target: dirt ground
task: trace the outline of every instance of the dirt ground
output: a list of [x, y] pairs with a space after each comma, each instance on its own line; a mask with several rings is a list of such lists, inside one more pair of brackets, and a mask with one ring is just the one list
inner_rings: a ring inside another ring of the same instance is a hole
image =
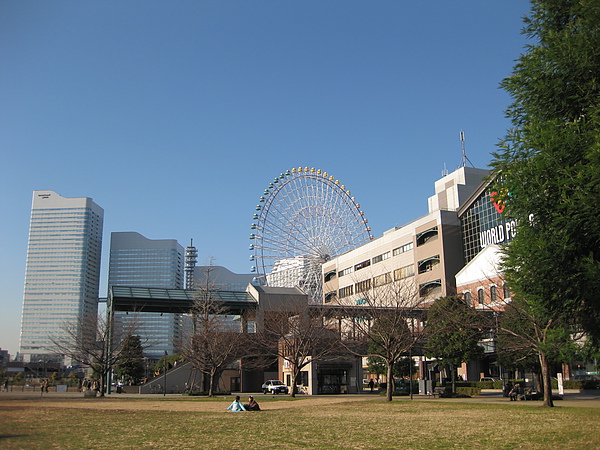
[[[34, 407], [134, 411], [150, 410], [165, 411], [214, 412], [225, 412], [228, 405], [233, 400], [234, 396], [220, 397], [214, 401], [203, 398], [184, 398], [179, 394], [169, 394], [165, 397], [158, 395], [154, 396], [134, 394], [113, 394], [104, 398], [83, 398], [83, 393], [61, 393], [51, 392], [42, 396], [39, 392], [15, 392], [0, 392], [0, 405], [4, 406], [29, 408]], [[261, 393], [254, 396], [263, 410], [279, 410], [293, 408], [304, 408], [349, 402], [379, 400], [383, 398], [376, 394], [370, 395], [366, 394], [329, 396], [299, 396], [294, 400], [289, 400], [282, 395], [275, 401], [263, 401], [264, 397]], [[585, 407], [600, 408], [600, 390], [583, 393], [572, 393], [564, 395], [564, 400], [555, 401], [555, 405], [561, 407]], [[459, 399], [433, 399], [423, 396], [415, 395], [415, 401], [442, 401], [472, 403], [506, 403], [510, 401], [498, 392], [471, 398]], [[247, 402], [249, 394], [245, 394], [241, 396], [242, 402]], [[518, 402], [526, 405], [531, 402]], [[533, 402], [532, 405], [539, 405], [539, 402]]]
[[[196, 401], [192, 399], [186, 400], [175, 400], [170, 398], [153, 400], [149, 399], [137, 400], [128, 397], [87, 399], [76, 397], [65, 398], [48, 394], [44, 397], [31, 395], [27, 396], [7, 394], [0, 395], [0, 400], [4, 406], [17, 407], [69, 408], [74, 409], [112, 410], [128, 411], [153, 410], [179, 412], [214, 412], [225, 411], [233, 397], [222, 398], [218, 401], [211, 401], [204, 399]], [[359, 400], [355, 397], [336, 397], [332, 398], [314, 397], [305, 397], [295, 400], [284, 400], [261, 402], [260, 397], [255, 397], [263, 410], [277, 410], [302, 407], [306, 408]], [[241, 396], [242, 403], [247, 402], [248, 396]]]

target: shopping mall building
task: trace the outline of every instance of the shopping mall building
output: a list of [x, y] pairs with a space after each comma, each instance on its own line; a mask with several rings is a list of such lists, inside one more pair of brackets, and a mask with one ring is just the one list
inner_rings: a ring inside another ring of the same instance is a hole
[[435, 182], [435, 194], [428, 199], [429, 212], [405, 225], [388, 230], [383, 235], [360, 247], [334, 258], [323, 265], [324, 304], [358, 304], [369, 289], [379, 287], [392, 282], [400, 282], [414, 286], [415, 293], [425, 302], [434, 300], [439, 297], [456, 293], [455, 275], [464, 267], [464, 260], [461, 235], [461, 223], [458, 212], [461, 207], [477, 190], [489, 174], [488, 170], [462, 167]]

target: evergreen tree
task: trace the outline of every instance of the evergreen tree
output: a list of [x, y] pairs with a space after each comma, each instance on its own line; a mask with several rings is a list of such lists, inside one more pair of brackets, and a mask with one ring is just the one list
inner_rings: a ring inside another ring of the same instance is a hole
[[518, 233], [512, 243], [506, 247], [503, 265], [505, 276], [523, 313], [533, 325], [534, 347], [539, 357], [544, 383], [544, 406], [552, 406], [548, 354], [557, 334], [564, 334], [564, 329], [584, 328], [594, 340], [600, 338], [600, 223], [597, 219], [595, 199], [600, 192], [600, 2], [596, 0], [533, 0], [531, 14], [525, 18], [524, 33], [534, 41], [519, 59], [512, 75], [503, 81], [502, 87], [511, 94], [514, 101], [507, 113], [514, 126], [502, 143], [493, 163], [498, 175], [496, 182], [497, 200], [505, 205], [505, 216], [518, 222]]
[[483, 354], [483, 348], [478, 344], [482, 336], [481, 326], [483, 322], [480, 311], [474, 310], [462, 297], [450, 296], [437, 299], [429, 309], [427, 315], [428, 340], [424, 349], [425, 355], [429, 357], [440, 358], [451, 367], [452, 391], [456, 393], [456, 379], [455, 368], [462, 363], [477, 358]]
[[125, 338], [122, 347], [123, 347], [120, 359], [117, 361], [116, 372], [120, 379], [127, 381], [132, 380], [137, 383], [144, 375], [143, 347], [139, 335], [130, 335]]

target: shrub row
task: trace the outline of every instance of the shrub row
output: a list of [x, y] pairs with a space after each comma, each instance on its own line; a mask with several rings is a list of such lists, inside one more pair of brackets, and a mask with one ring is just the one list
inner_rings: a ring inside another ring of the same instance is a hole
[[[566, 389], [600, 389], [600, 380], [565, 380], [562, 386]], [[492, 381], [483, 381], [481, 382], [456, 382], [457, 387], [476, 387], [480, 389], [503, 389], [503, 381], [490, 382]], [[558, 389], [558, 381], [553, 378], [552, 383], [552, 389]], [[514, 384], [519, 383], [523, 386], [525, 383], [523, 379], [517, 380], [509, 380]]]
[[[193, 391], [185, 394], [183, 395], [196, 396], [206, 396], [208, 395], [208, 391]], [[231, 392], [223, 391], [224, 392], [218, 391], [220, 392], [214, 392], [213, 395], [216, 396], [227, 396], [231, 395]]]
[[460, 394], [470, 396], [479, 396], [481, 393], [481, 388], [477, 387], [457, 387], [456, 390], [457, 394]]
[[[596, 380], [566, 380], [562, 383], [565, 389], [600, 389], [600, 381]], [[553, 387], [554, 389], [554, 384], [558, 385], [557, 384], [557, 380], [553, 380]]]

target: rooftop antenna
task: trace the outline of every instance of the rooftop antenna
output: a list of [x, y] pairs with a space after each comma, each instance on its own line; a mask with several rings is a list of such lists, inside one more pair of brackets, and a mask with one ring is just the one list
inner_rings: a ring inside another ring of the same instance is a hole
[[467, 160], [471, 165], [473, 168], [474, 166], [473, 164], [466, 155], [465, 146], [465, 136], [464, 131], [460, 130], [460, 137], [462, 149], [462, 154], [461, 163], [459, 164], [459, 168], [464, 167], [466, 167]]
[[198, 253], [196, 247], [193, 246], [193, 239], [190, 239], [190, 244], [185, 250], [185, 287], [188, 291], [194, 289], [194, 267], [196, 266]]
[[444, 177], [448, 175], [448, 172], [445, 161], [444, 163], [444, 167], [442, 171], [442, 177]]

